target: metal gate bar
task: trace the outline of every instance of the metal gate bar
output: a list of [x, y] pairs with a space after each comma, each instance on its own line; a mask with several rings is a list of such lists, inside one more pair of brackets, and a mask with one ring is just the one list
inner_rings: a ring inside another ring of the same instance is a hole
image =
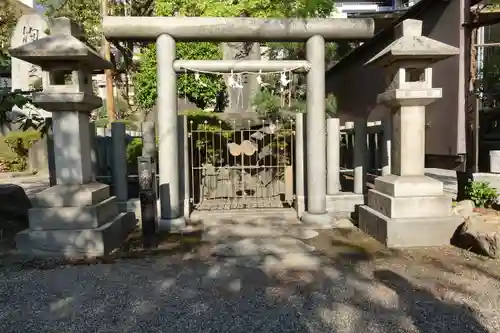
[[264, 122], [253, 127], [250, 123], [244, 128], [236, 128], [236, 122], [230, 126], [215, 118], [196, 123], [193, 119], [189, 121], [188, 138], [189, 142], [190, 164], [191, 201], [195, 209], [202, 210], [221, 210], [255, 208], [277, 208], [290, 205], [293, 200], [293, 146], [295, 133], [293, 120], [276, 120], [272, 122]]

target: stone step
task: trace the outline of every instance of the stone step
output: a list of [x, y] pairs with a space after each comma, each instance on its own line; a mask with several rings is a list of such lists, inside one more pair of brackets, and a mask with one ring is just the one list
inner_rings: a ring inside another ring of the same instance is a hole
[[254, 226], [246, 224], [242, 224], [238, 225], [226, 225], [207, 227], [204, 232], [203, 241], [212, 242], [234, 238], [265, 238], [288, 237], [305, 240], [313, 238], [317, 236], [318, 232], [307, 228], [303, 228], [299, 225], [261, 226]]
[[318, 271], [321, 267], [321, 262], [320, 258], [311, 253], [289, 253], [278, 256], [272, 255], [245, 256], [237, 257], [232, 257], [218, 258], [221, 260], [223, 259], [232, 266], [241, 266], [261, 269], [264, 273], [280, 273], [288, 271], [298, 271], [302, 272], [307, 271]]
[[94, 182], [95, 183], [68, 185], [56, 185], [36, 194], [31, 200], [32, 204], [34, 208], [70, 207], [90, 206], [95, 205], [109, 198], [110, 196], [110, 187], [105, 184]]
[[307, 244], [300, 240], [290, 237], [280, 237], [276, 238], [263, 237], [259, 238], [248, 238], [237, 240], [223, 242], [214, 246], [211, 253], [216, 256], [229, 257], [265, 256], [270, 255], [278, 257], [282, 257], [289, 254], [300, 254], [313, 253], [315, 249], [314, 247]]
[[115, 197], [111, 197], [95, 205], [78, 207], [60, 207], [32, 208], [28, 211], [29, 217], [29, 225], [31, 230], [52, 230], [75, 229], [90, 229], [99, 227], [107, 222], [118, 214], [118, 206]]
[[96, 257], [106, 255], [119, 248], [130, 232], [135, 229], [137, 222], [134, 214], [129, 212], [120, 214], [107, 223], [98, 228], [90, 229], [60, 230], [49, 230], [37, 231], [28, 229], [21, 232], [16, 235], [16, 244], [17, 248], [21, 254], [37, 256], [80, 258]]
[[228, 211], [196, 211], [191, 214], [189, 224], [192, 225], [201, 225], [208, 227], [222, 225], [234, 225], [245, 224], [257, 226], [291, 225], [300, 225], [301, 223], [298, 219], [295, 211], [291, 209], [272, 209], [268, 210]]

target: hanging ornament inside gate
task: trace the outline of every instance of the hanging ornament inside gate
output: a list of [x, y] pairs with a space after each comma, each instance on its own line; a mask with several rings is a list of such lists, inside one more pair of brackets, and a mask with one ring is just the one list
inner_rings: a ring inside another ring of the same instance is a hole
[[236, 100], [237, 105], [241, 103], [243, 103], [242, 92], [243, 94], [243, 81], [242, 76], [241, 74], [237, 74], [235, 75], [232, 70], [231, 73], [229, 77], [228, 76], [227, 86], [234, 90], [236, 90], [237, 96], [237, 102]]
[[284, 107], [285, 105], [285, 91], [290, 81], [287, 77], [286, 75], [286, 71], [284, 71], [281, 73], [280, 80], [280, 91], [281, 95], [280, 97], [281, 103], [281, 107]]
[[[288, 107], [291, 107], [291, 98], [293, 78], [293, 72], [298, 69], [303, 68], [309, 69], [307, 66], [299, 66], [295, 68], [285, 69], [283, 71], [275, 72], [267, 72], [264, 74], [262, 70], [255, 72], [243, 72], [235, 74], [232, 69], [226, 81], [226, 84], [229, 89], [233, 89], [237, 95], [237, 104], [243, 103], [243, 99], [242, 97], [244, 85], [243, 84], [243, 74], [256, 74], [256, 80], [260, 87], [270, 86], [270, 83], [264, 82], [263, 75], [272, 75], [281, 74], [278, 83], [281, 96], [281, 107], [284, 107], [287, 99], [288, 99]], [[195, 69], [184, 68], [184, 74], [187, 75], [187, 71], [194, 72], [194, 80], [202, 87], [208, 87], [208, 84], [200, 76], [200, 71]], [[206, 71], [201, 71], [201, 73], [216, 75], [224, 75], [226, 73]], [[184, 99], [187, 99], [187, 94], [185, 93]], [[288, 93], [288, 98], [284, 97]]]
[[264, 87], [269, 85], [269, 83], [265, 83], [262, 78], [262, 70], [259, 70], [259, 73], [257, 77], [256, 76], [257, 83], [260, 85], [258, 86]]
[[195, 79], [198, 83], [200, 86], [205, 87], [208, 85], [201, 80], [199, 72], [195, 72], [195, 76], [194, 74]]

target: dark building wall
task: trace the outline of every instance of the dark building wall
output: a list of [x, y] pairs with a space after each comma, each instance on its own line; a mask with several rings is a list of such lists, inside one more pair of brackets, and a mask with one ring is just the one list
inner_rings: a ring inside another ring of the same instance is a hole
[[[427, 122], [429, 126], [426, 132], [426, 153], [434, 155], [456, 155], [465, 153], [465, 104], [464, 100], [466, 83], [465, 76], [468, 70], [464, 65], [466, 52], [465, 47], [464, 31], [460, 24], [463, 20], [463, 10], [466, 0], [422, 0], [408, 11], [405, 15], [396, 21], [396, 23], [408, 18], [423, 20], [423, 35], [451, 45], [457, 47], [461, 47], [461, 54], [433, 65], [433, 86], [443, 88], [443, 98], [427, 107]], [[341, 121], [351, 121], [360, 116], [368, 116], [369, 121], [381, 120], [389, 112], [386, 108], [376, 104], [376, 96], [385, 90], [384, 71], [378, 68], [362, 67], [367, 61], [393, 41], [393, 28], [390, 27], [376, 35], [374, 38], [352, 53], [327, 72], [327, 92], [336, 94]]]

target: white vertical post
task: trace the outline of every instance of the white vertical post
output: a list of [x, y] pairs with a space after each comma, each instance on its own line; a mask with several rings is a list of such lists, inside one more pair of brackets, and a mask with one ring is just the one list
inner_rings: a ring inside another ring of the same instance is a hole
[[382, 168], [381, 175], [383, 176], [391, 174], [391, 149], [392, 127], [392, 116], [390, 115], [384, 118], [382, 125], [383, 129], [382, 150]]
[[328, 118], [327, 121], [327, 187], [327, 194], [332, 195], [339, 193], [340, 189], [340, 123], [338, 118]]
[[363, 117], [356, 120], [354, 124], [354, 193], [359, 194], [363, 194], [366, 184], [366, 165], [367, 139], [367, 125], [366, 118]]
[[305, 159], [304, 150], [305, 146], [304, 137], [304, 115], [301, 113], [297, 113], [295, 117], [295, 172], [296, 200], [296, 209], [298, 217], [300, 218], [305, 210]]
[[143, 142], [142, 151], [142, 155], [146, 157], [153, 157], [156, 163], [157, 156], [156, 151], [156, 137], [155, 122], [144, 122], [142, 125], [142, 138]]

